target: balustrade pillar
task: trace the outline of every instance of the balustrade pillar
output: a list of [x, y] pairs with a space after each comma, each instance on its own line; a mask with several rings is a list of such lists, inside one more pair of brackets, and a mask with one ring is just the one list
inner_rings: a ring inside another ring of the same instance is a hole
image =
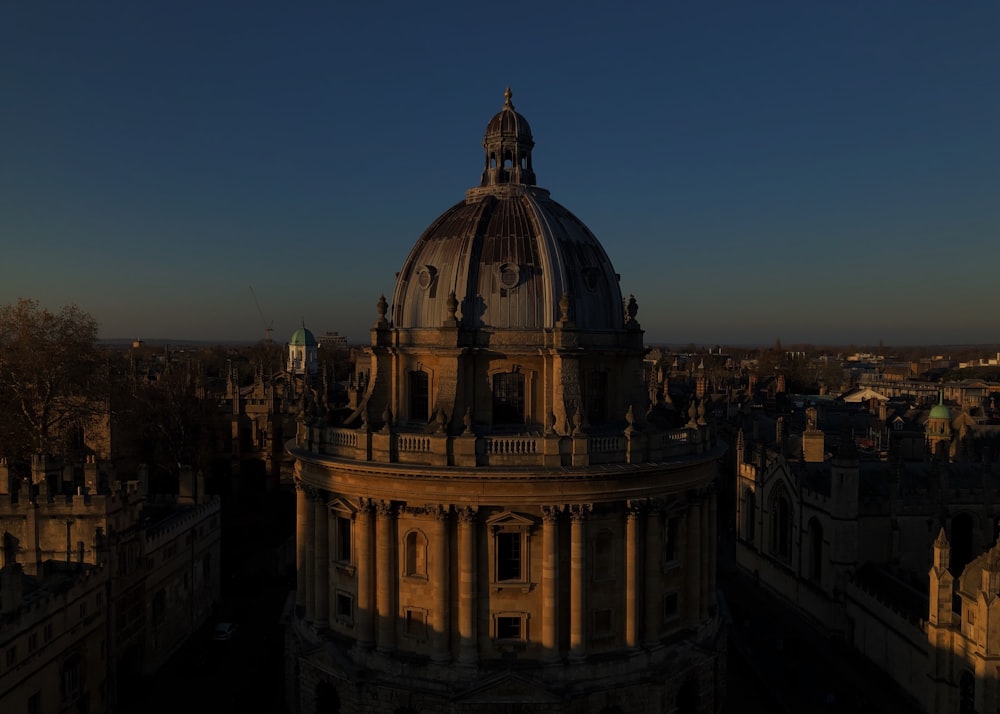
[[558, 566], [558, 518], [560, 511], [560, 506], [543, 506], [543, 524], [542, 531], [543, 551], [542, 574], [542, 637], [543, 657], [549, 661], [559, 660], [558, 623], [559, 597]]
[[459, 663], [469, 665], [474, 664], [478, 661], [476, 634], [477, 601], [476, 594], [476, 527], [477, 509], [467, 507], [459, 511], [458, 535], [459, 539], [459, 615], [458, 619], [459, 629]]
[[390, 501], [381, 501], [376, 504], [376, 543], [377, 565], [376, 579], [377, 589], [377, 649], [381, 652], [395, 651], [396, 643], [397, 616], [395, 606], [395, 593], [396, 575], [393, 556], [395, 551], [394, 524], [394, 511]]
[[626, 513], [625, 575], [625, 642], [627, 647], [631, 649], [637, 649], [639, 645], [638, 616], [639, 580], [637, 557], [637, 539], [639, 511], [635, 505], [629, 503]]
[[325, 626], [329, 623], [330, 580], [329, 575], [329, 521], [331, 516], [325, 493], [318, 493], [314, 505], [315, 536], [314, 541], [314, 573], [315, 621]]
[[374, 571], [372, 557], [372, 517], [373, 507], [370, 500], [362, 499], [354, 519], [354, 529], [356, 536], [356, 569], [357, 597], [355, 618], [358, 630], [357, 639], [358, 645], [364, 648], [371, 648], [374, 644], [374, 607], [372, 582]]
[[435, 525], [433, 534], [434, 550], [430, 581], [434, 588], [434, 604], [432, 653], [431, 658], [434, 662], [445, 663], [451, 660], [450, 639], [450, 614], [449, 605], [450, 601], [449, 584], [449, 510], [439, 506], [435, 512]]

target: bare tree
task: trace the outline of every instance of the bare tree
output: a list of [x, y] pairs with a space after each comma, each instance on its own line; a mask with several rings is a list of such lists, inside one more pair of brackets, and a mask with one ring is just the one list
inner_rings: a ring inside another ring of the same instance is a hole
[[79, 444], [83, 429], [104, 406], [107, 392], [104, 384], [103, 361], [96, 343], [98, 328], [95, 318], [72, 304], [63, 306], [57, 313], [41, 308], [36, 300], [21, 298], [17, 303], [0, 307], [0, 405], [0, 448], [5, 456], [26, 459], [33, 453], [65, 452], [70, 445]]

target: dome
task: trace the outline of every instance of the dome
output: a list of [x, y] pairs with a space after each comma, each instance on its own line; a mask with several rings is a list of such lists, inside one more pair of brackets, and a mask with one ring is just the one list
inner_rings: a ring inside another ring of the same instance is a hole
[[319, 345], [313, 333], [308, 329], [303, 326], [296, 330], [291, 337], [289, 344], [293, 346], [300, 346], [313, 347]]
[[509, 87], [502, 110], [489, 121], [484, 138], [485, 165], [480, 186], [467, 190], [465, 199], [440, 215], [419, 238], [398, 275], [391, 318], [396, 328], [438, 328], [457, 318], [463, 328], [537, 330], [568, 324], [583, 330], [622, 330], [625, 318], [617, 274], [599, 241], [580, 219], [550, 197], [548, 190], [537, 187], [530, 154], [534, 144], [527, 121], [513, 109]]
[[929, 416], [930, 419], [942, 419], [950, 421], [951, 417], [950, 410], [943, 402], [943, 394], [939, 396], [939, 402], [931, 410]]

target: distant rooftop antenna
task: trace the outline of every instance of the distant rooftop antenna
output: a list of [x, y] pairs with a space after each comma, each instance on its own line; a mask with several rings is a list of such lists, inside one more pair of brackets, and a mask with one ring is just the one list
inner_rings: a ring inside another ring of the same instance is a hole
[[252, 285], [249, 288], [261, 319], [264, 326], [265, 340], [265, 345], [270, 347], [271, 341], [271, 334], [273, 326], [273, 320], [270, 324], [266, 320]]

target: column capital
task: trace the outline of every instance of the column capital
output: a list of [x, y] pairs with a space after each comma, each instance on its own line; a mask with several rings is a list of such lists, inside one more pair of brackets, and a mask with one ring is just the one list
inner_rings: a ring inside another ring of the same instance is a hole
[[466, 506], [455, 509], [456, 511], [459, 522], [465, 524], [471, 524], [476, 522], [478, 514], [478, 507]]
[[560, 515], [564, 510], [562, 506], [558, 505], [542, 505], [542, 520], [546, 523], [551, 523], [557, 521]]
[[370, 498], [362, 497], [358, 499], [356, 515], [361, 515], [370, 516], [374, 510], [374, 506], [372, 501]]
[[592, 504], [571, 504], [568, 508], [570, 515], [571, 522], [575, 523], [582, 522], [592, 510]]
[[435, 520], [447, 523], [450, 518], [450, 506], [441, 504], [428, 506], [428, 512], [432, 515]]
[[378, 500], [373, 503], [376, 514], [380, 517], [390, 517], [394, 515], [394, 508], [392, 502], [388, 500]]

